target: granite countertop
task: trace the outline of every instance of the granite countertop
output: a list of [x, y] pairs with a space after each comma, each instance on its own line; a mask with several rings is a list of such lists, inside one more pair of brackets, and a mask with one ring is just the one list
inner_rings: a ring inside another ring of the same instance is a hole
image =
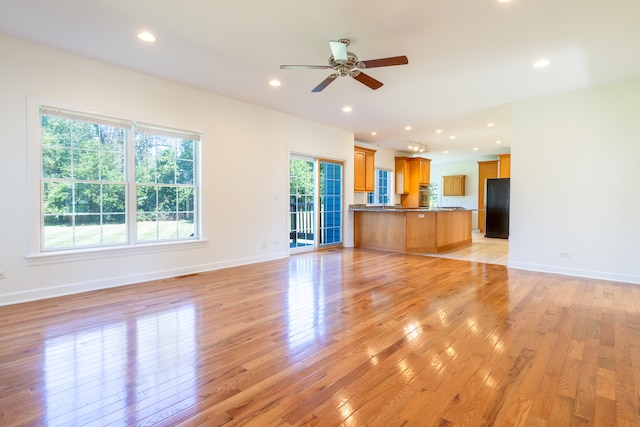
[[440, 207], [430, 208], [426, 207], [414, 208], [404, 208], [400, 206], [391, 205], [379, 206], [355, 205], [350, 205], [349, 208], [350, 211], [361, 211], [384, 212], [440, 212], [463, 211], [477, 211], [477, 209], [469, 209], [461, 207]]

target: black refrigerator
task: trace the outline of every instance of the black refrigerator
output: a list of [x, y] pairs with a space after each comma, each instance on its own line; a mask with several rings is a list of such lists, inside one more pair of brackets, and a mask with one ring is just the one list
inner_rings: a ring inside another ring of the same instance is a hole
[[509, 235], [509, 216], [510, 194], [510, 178], [490, 178], [486, 180], [485, 197], [485, 236], [487, 237], [508, 239]]

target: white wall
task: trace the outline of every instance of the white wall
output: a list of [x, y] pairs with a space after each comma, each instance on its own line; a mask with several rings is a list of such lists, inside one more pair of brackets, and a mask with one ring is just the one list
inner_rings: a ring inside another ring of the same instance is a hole
[[636, 283], [640, 281], [640, 80], [518, 103], [512, 109], [510, 267]]
[[[0, 281], [0, 305], [21, 301], [254, 262], [288, 256], [288, 154], [294, 152], [345, 161], [345, 190], [353, 187], [353, 133], [329, 127], [199, 90], [30, 43], [0, 35], [0, 115], [2, 122], [0, 129], [0, 196], [3, 202], [0, 211], [0, 269], [6, 273], [6, 279]], [[206, 243], [177, 248], [166, 247], [159, 251], [109, 251], [99, 259], [74, 260], [68, 257], [37, 259], [27, 258], [28, 213], [27, 208], [27, 159], [26, 154], [27, 98], [36, 97], [100, 114], [202, 132], [202, 188], [203, 192], [202, 227]], [[348, 247], [353, 241], [349, 213], [345, 212], [345, 243]], [[353, 193], [346, 190], [346, 205], [353, 203]]]

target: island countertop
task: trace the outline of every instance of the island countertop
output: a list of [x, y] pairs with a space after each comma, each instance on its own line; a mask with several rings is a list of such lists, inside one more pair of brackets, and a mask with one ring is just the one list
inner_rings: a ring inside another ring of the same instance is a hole
[[436, 253], [448, 250], [471, 243], [471, 226], [473, 209], [455, 208], [415, 208], [415, 209], [396, 207], [368, 206], [352, 206], [348, 209], [354, 212], [354, 247], [377, 249], [408, 253]]
[[372, 206], [364, 205], [352, 205], [348, 207], [350, 211], [359, 212], [357, 211], [378, 212], [439, 212], [462, 211], [471, 211], [469, 212], [477, 211], [477, 209], [470, 209], [462, 207], [437, 207], [431, 208], [427, 207], [413, 208], [404, 208], [400, 206], [386, 205], [370, 205]]

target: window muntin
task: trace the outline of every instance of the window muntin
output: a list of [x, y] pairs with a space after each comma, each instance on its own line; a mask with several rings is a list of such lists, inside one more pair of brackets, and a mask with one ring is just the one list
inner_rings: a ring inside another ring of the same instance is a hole
[[194, 180], [195, 173], [194, 140], [178, 136], [166, 135], [159, 130], [136, 130], [135, 141], [136, 197], [136, 237], [138, 241], [146, 241], [185, 238], [195, 235], [195, 202], [196, 188]]
[[390, 203], [391, 197], [391, 172], [383, 169], [375, 169], [374, 192], [367, 193], [367, 204], [376, 205], [386, 205]]
[[141, 242], [194, 239], [198, 237], [197, 222], [197, 200], [199, 192], [197, 182], [197, 158], [199, 135], [121, 120], [40, 106], [40, 123], [41, 131], [40, 154], [41, 183], [40, 187], [41, 221], [40, 245], [41, 251], [82, 249], [92, 247], [123, 245]]

